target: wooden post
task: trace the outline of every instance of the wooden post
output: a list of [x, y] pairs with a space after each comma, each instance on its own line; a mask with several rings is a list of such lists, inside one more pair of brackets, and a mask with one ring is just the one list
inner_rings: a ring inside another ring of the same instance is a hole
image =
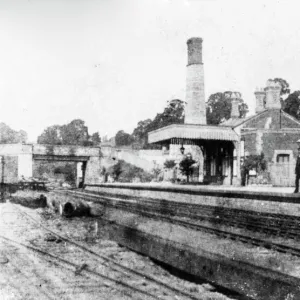
[[237, 158], [236, 162], [237, 170], [236, 168], [237, 173], [236, 180], [233, 181], [233, 184], [238, 186], [241, 185], [241, 148], [241, 144], [240, 139], [237, 141], [233, 142], [235, 150], [236, 150], [236, 158]]

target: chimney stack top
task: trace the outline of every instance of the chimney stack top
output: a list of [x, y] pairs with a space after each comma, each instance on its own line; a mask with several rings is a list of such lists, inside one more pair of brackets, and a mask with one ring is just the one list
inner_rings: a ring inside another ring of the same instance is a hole
[[199, 37], [193, 37], [187, 40], [188, 52], [188, 66], [194, 64], [202, 64], [202, 45], [203, 39]]
[[280, 83], [276, 82], [273, 80], [268, 80], [266, 84], [265, 90], [266, 94], [266, 101], [265, 108], [268, 109], [280, 109], [281, 107], [280, 97], [281, 87]]
[[192, 37], [187, 40], [187, 44], [195, 42], [202, 43], [203, 41], [203, 39], [199, 37]]

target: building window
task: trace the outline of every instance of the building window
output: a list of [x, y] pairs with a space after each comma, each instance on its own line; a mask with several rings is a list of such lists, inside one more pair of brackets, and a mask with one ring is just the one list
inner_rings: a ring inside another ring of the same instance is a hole
[[278, 154], [277, 157], [276, 162], [279, 163], [289, 163], [290, 159], [290, 155], [288, 154]]

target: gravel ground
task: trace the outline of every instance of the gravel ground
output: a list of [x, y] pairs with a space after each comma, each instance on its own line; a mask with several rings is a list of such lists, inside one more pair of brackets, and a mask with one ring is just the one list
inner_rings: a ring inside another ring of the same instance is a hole
[[[106, 233], [108, 224], [87, 217], [67, 219], [55, 214], [47, 208], [40, 208], [34, 209], [11, 203], [0, 203], [0, 299], [56, 299], [175, 299], [199, 299], [222, 300], [235, 299], [218, 293], [213, 286], [207, 283], [197, 284], [175, 277], [146, 257], [135, 253], [109, 240]], [[36, 198], [37, 194], [30, 192], [22, 192], [18, 194], [22, 199]], [[75, 243], [70, 243], [66, 240], [46, 230], [46, 228], [56, 232]]]

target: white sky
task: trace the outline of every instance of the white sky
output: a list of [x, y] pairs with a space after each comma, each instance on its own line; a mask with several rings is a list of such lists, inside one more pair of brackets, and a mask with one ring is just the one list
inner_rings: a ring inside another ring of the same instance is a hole
[[91, 132], [99, 131], [102, 136], [107, 133], [110, 137], [121, 129], [131, 133], [138, 121], [153, 117], [166, 106], [166, 101], [174, 98], [185, 99], [186, 51], [186, 41], [189, 37], [198, 36], [203, 38], [206, 100], [211, 93], [228, 90], [239, 90], [253, 112], [255, 100], [253, 93], [256, 87], [263, 87], [268, 78], [281, 77], [289, 82], [292, 90], [300, 89], [300, 17], [298, 1], [253, 0], [249, 1], [209, 0], [0, 0], [0, 120], [16, 130], [24, 129], [32, 142], [48, 126], [67, 123], [76, 118], [84, 119]]

